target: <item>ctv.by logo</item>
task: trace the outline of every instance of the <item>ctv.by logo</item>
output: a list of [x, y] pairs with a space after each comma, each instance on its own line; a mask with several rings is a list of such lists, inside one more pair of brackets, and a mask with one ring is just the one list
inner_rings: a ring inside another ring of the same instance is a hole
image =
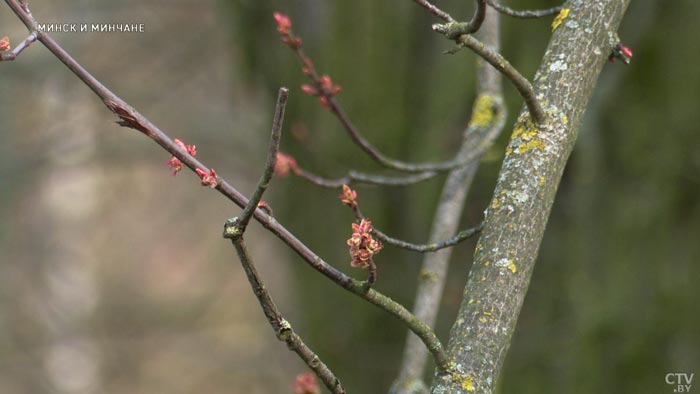
[[673, 391], [675, 393], [689, 393], [692, 387], [692, 382], [694, 377], [694, 373], [689, 374], [685, 373], [668, 373], [665, 377], [665, 381], [668, 385], [672, 385], [675, 387]]

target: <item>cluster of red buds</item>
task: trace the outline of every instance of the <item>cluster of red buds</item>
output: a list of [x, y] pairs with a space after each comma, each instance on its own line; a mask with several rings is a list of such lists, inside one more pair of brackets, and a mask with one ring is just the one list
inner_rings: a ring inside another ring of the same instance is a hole
[[276, 12], [273, 15], [275, 20], [277, 24], [277, 30], [281, 36], [283, 42], [291, 48], [296, 50], [302, 47], [302, 39], [293, 35], [291, 30], [292, 24], [290, 18], [286, 15]]
[[8, 37], [6, 36], [0, 39], [0, 51], [9, 51], [11, 48], [10, 42]]
[[350, 207], [357, 207], [357, 192], [349, 187], [348, 185], [344, 184], [342, 187], [342, 192], [339, 197], [342, 203]]
[[329, 107], [329, 101], [331, 97], [340, 93], [342, 89], [339, 85], [334, 85], [330, 77], [326, 75], [319, 77], [314, 67], [312, 60], [301, 51], [302, 40], [298, 37], [294, 36], [291, 30], [291, 21], [289, 17], [276, 11], [273, 15], [277, 23], [277, 30], [280, 34], [284, 43], [291, 48], [296, 51], [302, 61], [302, 72], [311, 80], [312, 84], [305, 84], [301, 86], [302, 92], [319, 98], [319, 102], [325, 107]]
[[[177, 157], [173, 156], [168, 160], [167, 164], [173, 171], [173, 177], [183, 168], [183, 164]], [[188, 145], [184, 144], [181, 140], [175, 139], [174, 141], [177, 145], [188, 153], [193, 156], [197, 156], [197, 150], [195, 145]]]
[[195, 171], [198, 176], [200, 177], [202, 186], [208, 186], [214, 189], [218, 184], [217, 175], [214, 169], [212, 167], [208, 172], [199, 168], [198, 167]]
[[297, 376], [292, 386], [293, 394], [319, 394], [321, 393], [319, 385], [317, 384], [315, 376], [312, 372], [307, 372]]
[[353, 267], [368, 268], [373, 255], [377, 253], [382, 249], [383, 245], [372, 237], [372, 228], [371, 221], [364, 219], [362, 219], [360, 223], [352, 223], [352, 228], [353, 232], [351, 238], [347, 239], [347, 244], [349, 247], [349, 253], [352, 258], [351, 265]]
[[334, 85], [329, 75], [324, 75], [319, 78], [314, 80], [314, 86], [309, 85], [305, 84], [301, 86], [302, 91], [307, 94], [318, 97], [321, 104], [325, 107], [329, 107], [329, 99], [333, 96], [341, 92], [342, 88], [338, 85]]
[[278, 152], [277, 154], [274, 172], [275, 176], [283, 177], [289, 175], [290, 172], [296, 174], [300, 171], [299, 170], [296, 160], [291, 156], [281, 152]]
[[612, 63], [614, 62], [616, 58], [621, 60], [623, 63], [628, 64], [630, 63], [633, 56], [632, 50], [628, 47], [624, 46], [621, 42], [617, 42], [613, 48], [608, 60]]

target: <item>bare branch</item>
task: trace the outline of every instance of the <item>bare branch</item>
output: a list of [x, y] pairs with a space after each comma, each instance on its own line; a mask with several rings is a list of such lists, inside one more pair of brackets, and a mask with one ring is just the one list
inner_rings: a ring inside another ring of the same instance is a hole
[[[339, 380], [321, 359], [304, 343], [302, 339], [293, 329], [290, 323], [283, 318], [258, 273], [244, 242], [240, 225], [240, 221], [236, 219], [227, 221], [224, 232], [224, 237], [231, 239], [252, 289], [258, 300], [269, 323], [275, 332], [278, 339], [287, 343], [288, 348], [296, 353], [318, 377], [333, 394], [345, 394], [346, 392]], [[240, 232], [237, 236], [230, 236], [231, 232]]]
[[289, 90], [283, 87], [279, 89], [276, 107], [274, 115], [270, 141], [265, 169], [259, 181], [256, 189], [253, 195], [252, 195], [239, 219], [238, 226], [243, 233], [247, 225], [258, 205], [273, 176], [280, 144], [282, 126]]
[[[446, 239], [425, 244], [417, 244], [408, 242], [397, 238], [391, 237], [374, 227], [372, 227], [372, 234], [385, 243], [401, 248], [416, 252], [422, 253], [435, 252], [442, 249], [454, 246], [475, 235], [481, 231], [483, 227], [483, 222], [477, 226], [460, 231], [452, 237]], [[351, 207], [358, 221], [366, 218], [362, 213], [359, 207], [359, 203], [356, 201]]]
[[454, 236], [448, 239], [438, 242], [426, 244], [413, 244], [400, 239], [394, 238], [389, 236], [375, 228], [373, 232], [380, 240], [387, 244], [413, 251], [421, 253], [433, 252], [456, 245], [480, 232], [483, 227], [483, 222], [475, 227], [463, 230], [459, 232]]
[[38, 35], [38, 31], [34, 31], [29, 34], [30, 35], [17, 45], [13, 50], [6, 52], [0, 54], [0, 61], [12, 61], [16, 59], [19, 54], [31, 45], [37, 39]]
[[432, 178], [440, 174], [437, 172], [426, 172], [403, 176], [388, 176], [373, 174], [368, 174], [350, 170], [346, 176], [336, 179], [325, 178], [312, 173], [297, 166], [295, 174], [318, 186], [329, 188], [338, 188], [345, 184], [350, 185], [354, 183], [360, 183], [373, 185], [394, 186], [405, 186], [415, 184]]
[[530, 82], [524, 77], [499, 53], [493, 50], [471, 35], [462, 35], [457, 38], [458, 45], [471, 49], [499, 71], [507, 78], [511, 81], [523, 98], [533, 120], [537, 124], [541, 124], [545, 118], [545, 114]]
[[558, 6], [547, 9], [537, 10], [515, 10], [501, 4], [494, 0], [486, 0], [487, 4], [498, 12], [508, 16], [519, 18], [530, 19], [539, 18], [553, 15], [559, 13], [563, 8], [563, 6]]
[[424, 163], [410, 163], [394, 159], [385, 155], [368, 140], [362, 134], [352, 122], [334, 96], [340, 91], [340, 86], [333, 86], [329, 76], [319, 76], [310, 58], [303, 52], [300, 38], [295, 36], [290, 29], [284, 31], [283, 42], [296, 53], [302, 64], [304, 73], [315, 86], [302, 86], [303, 90], [307, 93], [318, 97], [323, 106], [327, 107], [337, 118], [355, 144], [357, 145], [377, 163], [389, 169], [412, 173], [448, 171], [466, 164], [482, 154], [478, 152], [467, 160], [450, 160], [442, 162]]

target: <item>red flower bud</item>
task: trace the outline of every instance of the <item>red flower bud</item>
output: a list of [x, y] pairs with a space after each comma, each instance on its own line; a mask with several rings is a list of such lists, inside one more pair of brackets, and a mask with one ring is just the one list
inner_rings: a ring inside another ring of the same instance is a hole
[[339, 197], [342, 203], [351, 207], [357, 207], [357, 192], [351, 189], [348, 185], [344, 184], [342, 187], [342, 192]]
[[213, 168], [210, 169], [208, 173], [204, 170], [197, 168], [195, 171], [198, 176], [200, 177], [202, 186], [208, 186], [214, 189], [218, 185], [217, 174]]
[[290, 172], [297, 173], [298, 171], [298, 166], [296, 160], [292, 157], [282, 152], [278, 152], [274, 171], [275, 175], [282, 177], [287, 176]]
[[318, 91], [313, 87], [307, 84], [305, 84], [301, 86], [301, 90], [305, 93], [309, 95], [314, 96], [318, 95]]
[[292, 386], [293, 394], [320, 394], [320, 388], [313, 373], [312, 372], [308, 372], [297, 376]]
[[9, 51], [11, 48], [9, 37], [6, 36], [1, 39], [0, 40], [0, 51]]
[[173, 156], [172, 156], [170, 160], [168, 160], [167, 164], [169, 168], [173, 169], [173, 176], [175, 176], [178, 172], [182, 170], [183, 166], [183, 163], [177, 158]]
[[287, 35], [289, 34], [292, 26], [290, 18], [287, 16], [278, 12], [273, 12], [273, 16], [277, 24], [277, 30], [280, 34]]

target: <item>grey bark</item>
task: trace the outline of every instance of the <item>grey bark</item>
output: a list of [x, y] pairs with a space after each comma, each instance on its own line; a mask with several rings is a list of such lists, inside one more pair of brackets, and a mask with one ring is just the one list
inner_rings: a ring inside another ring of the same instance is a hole
[[570, 13], [555, 30], [535, 79], [535, 88], [547, 114], [546, 122], [535, 128], [524, 108], [516, 123], [487, 213], [485, 225], [475, 251], [474, 261], [457, 318], [451, 330], [448, 351], [453, 363], [453, 373], [437, 377], [431, 388], [432, 394], [457, 393], [492, 393], [497, 383], [528, 286], [547, 221], [564, 167], [573, 147], [582, 118], [599, 76], [617, 36], [616, 31], [630, 0], [571, 0], [564, 6]]

